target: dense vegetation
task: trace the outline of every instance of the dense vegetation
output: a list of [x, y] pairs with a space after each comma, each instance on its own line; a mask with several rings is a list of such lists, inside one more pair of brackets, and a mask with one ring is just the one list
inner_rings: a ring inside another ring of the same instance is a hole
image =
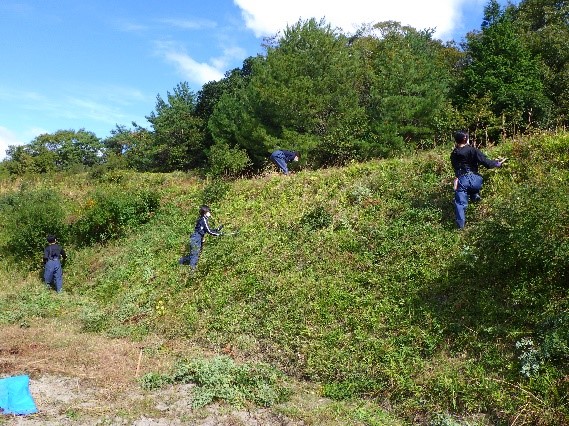
[[183, 81], [165, 96], [157, 95], [155, 110], [147, 116], [150, 129], [133, 122], [131, 128], [120, 122], [104, 141], [88, 130], [64, 130], [38, 136], [27, 145], [10, 147], [1, 168], [7, 174], [45, 173], [55, 170], [79, 170], [95, 166], [107, 168], [160, 172], [201, 170], [213, 175], [238, 176], [261, 170], [271, 150], [278, 148], [301, 150], [305, 166], [313, 168], [399, 155], [418, 149], [431, 148], [448, 141], [455, 129], [469, 130], [473, 142], [493, 143], [537, 129], [550, 130], [567, 126], [569, 99], [569, 25], [567, 21], [569, 2], [553, 0], [524, 0], [501, 9], [496, 0], [489, 0], [480, 30], [468, 34], [461, 43], [436, 41], [431, 30], [419, 30], [390, 21], [362, 27], [353, 34], [346, 34], [321, 20], [300, 21], [266, 42], [264, 54], [247, 58], [241, 68], [229, 70], [222, 80], [207, 82], [196, 94]]
[[[510, 157], [508, 167], [484, 172], [483, 202], [468, 209], [466, 230], [458, 232], [453, 225], [451, 171], [448, 159], [450, 145], [405, 156], [297, 173], [289, 177], [273, 174], [234, 180], [205, 180], [196, 175], [177, 172], [164, 174], [98, 169], [96, 173], [59, 173], [2, 180], [0, 207], [2, 258], [0, 262], [0, 289], [0, 324], [26, 324], [31, 318], [70, 317], [82, 325], [82, 330], [135, 340], [156, 332], [166, 339], [185, 339], [220, 354], [228, 352], [237, 358], [266, 362], [290, 376], [322, 384], [322, 395], [340, 400], [366, 398], [407, 423], [418, 421], [427, 424], [530, 424], [557, 425], [569, 422], [569, 313], [567, 293], [569, 266], [569, 134], [538, 135], [505, 142], [489, 150], [489, 155]], [[38, 277], [43, 235], [53, 224], [70, 256], [65, 267], [64, 298], [44, 290]], [[196, 274], [177, 264], [202, 202], [210, 203], [216, 223], [225, 223], [226, 236], [208, 239]], [[181, 373], [158, 372], [145, 381], [179, 378]], [[194, 367], [184, 367], [182, 378], [195, 377]], [[227, 358], [220, 358], [221, 366], [238, 371]], [[216, 393], [204, 392], [205, 401]]]

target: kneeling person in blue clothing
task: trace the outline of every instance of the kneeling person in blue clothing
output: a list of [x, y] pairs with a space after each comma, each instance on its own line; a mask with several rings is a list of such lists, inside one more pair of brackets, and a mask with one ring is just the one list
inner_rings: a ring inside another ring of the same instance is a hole
[[276, 164], [279, 168], [285, 175], [289, 174], [287, 163], [291, 161], [299, 161], [300, 153], [286, 150], [276, 150], [271, 154], [270, 158], [272, 162]]
[[468, 134], [463, 132], [458, 132], [454, 134], [455, 142], [455, 147], [451, 153], [450, 158], [455, 175], [454, 186], [455, 193], [454, 202], [455, 213], [457, 228], [462, 229], [465, 225], [465, 212], [468, 206], [468, 201], [476, 202], [480, 200], [480, 192], [483, 182], [482, 176], [477, 172], [480, 164], [489, 169], [501, 167], [505, 160], [491, 160], [478, 149], [470, 145]]
[[196, 223], [194, 231], [190, 238], [190, 254], [179, 259], [179, 263], [185, 265], [189, 265], [192, 269], [196, 268], [206, 235], [207, 234], [214, 236], [222, 236], [221, 230], [224, 225], [220, 225], [218, 228], [212, 229], [209, 227], [208, 220], [211, 216], [210, 208], [206, 205], [201, 205], [199, 212], [199, 217]]
[[53, 235], [49, 235], [47, 238], [48, 245], [45, 247], [43, 256], [44, 270], [44, 282], [48, 288], [55, 284], [55, 289], [59, 294], [62, 290], [63, 278], [63, 273], [61, 261], [66, 259], [66, 254], [63, 248], [57, 243], [57, 238]]

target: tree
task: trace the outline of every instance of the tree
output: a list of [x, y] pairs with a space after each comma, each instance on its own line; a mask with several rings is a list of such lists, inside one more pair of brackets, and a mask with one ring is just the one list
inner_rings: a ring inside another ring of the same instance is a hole
[[545, 74], [545, 83], [549, 97], [555, 106], [555, 113], [558, 118], [558, 125], [567, 125], [569, 121], [569, 45], [567, 41], [569, 37], [569, 0], [523, 0], [518, 6], [515, 16], [515, 23], [534, 56], [539, 56], [543, 61], [547, 70]]
[[[251, 73], [246, 85], [234, 93], [221, 98], [210, 121], [210, 128], [214, 137], [232, 146], [236, 144], [245, 149], [257, 167], [263, 164], [270, 152], [277, 148], [298, 149], [305, 152], [312, 152], [311, 159], [316, 163], [329, 161], [322, 154], [333, 149], [336, 141], [345, 142], [346, 138], [352, 146], [364, 133], [359, 126], [366, 123], [365, 110], [360, 106], [358, 93], [354, 86], [358, 69], [347, 44], [347, 39], [322, 21], [301, 21], [287, 28], [279, 40], [267, 46], [266, 58], [257, 58], [251, 64]], [[327, 149], [323, 148], [322, 144], [327, 144]]]
[[115, 129], [111, 130], [111, 136], [103, 141], [105, 148], [105, 156], [107, 163], [113, 167], [124, 168], [131, 168], [140, 171], [153, 171], [158, 168], [154, 163], [158, 148], [154, 141], [154, 135], [134, 122], [132, 124], [133, 128], [129, 129], [125, 126], [117, 125]]
[[155, 111], [146, 117], [154, 129], [155, 152], [153, 161], [155, 169], [160, 171], [187, 170], [201, 166], [205, 160], [204, 147], [204, 121], [195, 114], [196, 102], [196, 96], [189, 88], [188, 83], [184, 82], [178, 84], [174, 89], [173, 93], [167, 92], [167, 101], [164, 101], [160, 95], [157, 96]]
[[[459, 109], [466, 99], [489, 99], [491, 109], [496, 119], [505, 122], [501, 133], [514, 134], [546, 119], [550, 103], [546, 96], [543, 81], [543, 68], [538, 58], [532, 54], [516, 30], [513, 20], [513, 6], [501, 11], [495, 0], [491, 0], [486, 7], [484, 22], [481, 31], [467, 35], [466, 51], [467, 61], [456, 91], [455, 102]], [[496, 131], [491, 137], [498, 138]]]
[[38, 136], [27, 145], [15, 147], [10, 147], [7, 153], [10, 164], [9, 169], [16, 173], [44, 173], [56, 170], [68, 170], [75, 167], [89, 167], [98, 164], [102, 161], [102, 152], [103, 146], [99, 138], [93, 133], [80, 129], [79, 131], [69, 130], [60, 130], [52, 134], [43, 134]]
[[457, 56], [451, 47], [444, 47], [440, 41], [433, 40], [431, 30], [419, 30], [390, 21], [376, 24], [373, 29], [379, 32], [379, 37], [373, 37], [367, 48], [372, 49], [371, 64], [373, 71], [367, 108], [372, 128], [372, 138], [377, 140], [373, 151], [374, 156], [387, 154], [393, 151], [424, 145], [426, 140], [434, 140], [439, 136], [438, 132], [448, 131], [441, 123], [451, 121], [444, 118], [453, 112], [448, 100], [451, 81], [452, 60]]

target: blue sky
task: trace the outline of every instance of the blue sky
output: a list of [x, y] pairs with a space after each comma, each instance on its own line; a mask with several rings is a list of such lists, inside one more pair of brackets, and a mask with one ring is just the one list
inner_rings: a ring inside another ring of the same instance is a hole
[[93, 132], [100, 138], [108, 137], [117, 124], [129, 127], [133, 121], [144, 127], [150, 127], [145, 117], [154, 110], [157, 95], [164, 97], [180, 82], [186, 81], [196, 93], [206, 82], [222, 78], [225, 71], [240, 67], [245, 58], [264, 52], [262, 47], [263, 37], [274, 35], [301, 19], [322, 18], [347, 34], [363, 24], [394, 20], [418, 29], [436, 28], [435, 36], [443, 40], [461, 41], [468, 31], [479, 29], [486, 0], [354, 0], [337, 2], [329, 0], [289, 0], [285, 2], [256, 0], [1, 0], [0, 5], [0, 143], [0, 159], [4, 158], [7, 146], [30, 143], [38, 134], [83, 129]]

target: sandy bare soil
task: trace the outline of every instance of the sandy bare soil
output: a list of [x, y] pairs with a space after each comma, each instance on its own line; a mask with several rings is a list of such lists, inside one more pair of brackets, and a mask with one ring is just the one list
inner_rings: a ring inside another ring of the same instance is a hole
[[138, 426], [161, 425], [208, 425], [246, 426], [303, 425], [301, 421], [291, 419], [273, 410], [254, 407], [248, 410], [239, 410], [223, 404], [214, 404], [199, 410], [191, 410], [190, 385], [174, 385], [154, 391], [144, 391], [137, 379], [149, 371], [166, 372], [178, 355], [191, 353], [192, 348], [166, 346], [157, 339], [143, 342], [131, 342], [120, 339], [110, 339], [92, 334], [81, 333], [69, 326], [55, 321], [48, 321], [23, 327], [15, 326], [3, 326], [0, 330], [0, 378], [27, 373], [30, 377], [30, 390], [40, 413], [27, 416], [0, 416], [0, 425], [134, 425]]

